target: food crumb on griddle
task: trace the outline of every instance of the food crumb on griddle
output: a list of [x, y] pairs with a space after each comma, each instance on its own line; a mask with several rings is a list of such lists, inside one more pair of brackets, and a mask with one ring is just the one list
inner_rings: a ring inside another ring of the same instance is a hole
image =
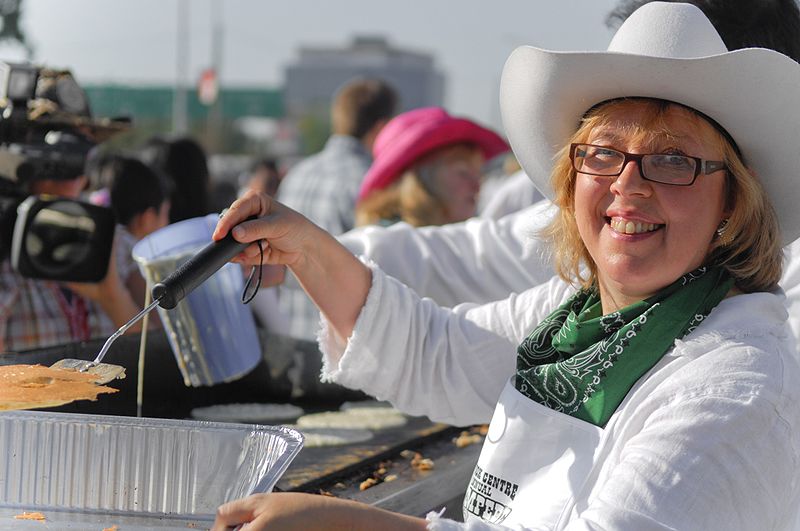
[[481, 443], [483, 439], [482, 435], [478, 433], [471, 433], [468, 431], [462, 431], [459, 436], [453, 439], [455, 446], [459, 448], [463, 448], [470, 445], [475, 444]]
[[371, 476], [362, 481], [359, 486], [359, 490], [363, 491], [373, 486], [383, 482], [391, 481], [397, 478], [396, 474], [387, 476], [389, 470], [392, 466], [392, 461], [381, 461], [377, 466], [377, 468], [372, 472]]
[[360, 491], [363, 491], [377, 484], [378, 484], [378, 480], [372, 477], [369, 477], [360, 483], [359, 488]]
[[428, 458], [424, 458], [420, 452], [416, 452], [410, 463], [412, 467], [418, 470], [423, 471], [428, 471], [434, 468], [434, 461]]
[[13, 516], [15, 519], [26, 520], [32, 520], [44, 522], [46, 519], [45, 515], [39, 512], [27, 512], [25, 511], [21, 514]]

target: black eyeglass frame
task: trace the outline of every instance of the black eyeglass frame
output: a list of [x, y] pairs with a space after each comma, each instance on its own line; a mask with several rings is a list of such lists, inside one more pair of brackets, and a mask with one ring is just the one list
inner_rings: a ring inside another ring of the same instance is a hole
[[[570, 146], [570, 151], [569, 155], [573, 169], [577, 172], [588, 175], [611, 177], [615, 177], [620, 175], [629, 161], [634, 161], [642, 178], [648, 181], [674, 186], [692, 186], [700, 174], [707, 175], [722, 170], [727, 170], [728, 168], [724, 161], [711, 161], [687, 155], [670, 155], [671, 156], [681, 156], [695, 161], [694, 175], [689, 183], [682, 183], [666, 182], [651, 178], [646, 176], [644, 171], [642, 161], [644, 157], [655, 155], [669, 155], [656, 153], [634, 154], [622, 151], [618, 149], [605, 146], [583, 143], [572, 143]], [[577, 169], [575, 161], [575, 151], [581, 146], [592, 147], [611, 151], [622, 154], [624, 158], [619, 170], [615, 173], [594, 173]]]

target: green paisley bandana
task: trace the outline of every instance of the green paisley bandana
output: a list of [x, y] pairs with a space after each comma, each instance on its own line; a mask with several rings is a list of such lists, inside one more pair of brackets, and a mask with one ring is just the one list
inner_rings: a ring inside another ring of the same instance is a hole
[[676, 340], [691, 332], [725, 296], [733, 285], [733, 280], [723, 268], [700, 268], [685, 275], [652, 297], [607, 315], [602, 315], [601, 301], [596, 288], [582, 289], [541, 322], [518, 348], [515, 388], [523, 394], [544, 406], [603, 427], [639, 378], [656, 364]]

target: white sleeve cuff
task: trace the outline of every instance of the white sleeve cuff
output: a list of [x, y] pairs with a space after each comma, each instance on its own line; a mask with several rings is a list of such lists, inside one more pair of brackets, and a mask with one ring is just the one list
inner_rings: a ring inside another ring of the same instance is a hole
[[[363, 257], [358, 257], [372, 270], [372, 283], [365, 302], [357, 319], [350, 338], [342, 338], [330, 327], [330, 323], [321, 314], [320, 319], [321, 327], [317, 336], [320, 349], [323, 355], [321, 378], [323, 382], [332, 382], [352, 388], [359, 388], [360, 376], [367, 375], [377, 369], [378, 363], [369, 349], [360, 348], [360, 337], [359, 330], [369, 330], [370, 323], [374, 319], [385, 281], [385, 275], [376, 264]], [[358, 361], [353, 361], [354, 357], [358, 357]]]
[[429, 531], [463, 531], [464, 525], [460, 523], [441, 517], [445, 511], [445, 507], [438, 511], [430, 511], [426, 516], [427, 526], [426, 526]]
[[523, 531], [524, 528], [517, 526], [511, 528], [490, 524], [477, 520], [472, 520], [468, 523], [459, 522], [442, 517], [445, 508], [439, 511], [430, 511], [426, 516], [427, 525], [426, 527], [428, 531], [517, 531]]

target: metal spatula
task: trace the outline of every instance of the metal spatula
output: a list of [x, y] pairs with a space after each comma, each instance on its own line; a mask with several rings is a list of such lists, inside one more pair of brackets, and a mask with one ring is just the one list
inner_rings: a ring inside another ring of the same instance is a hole
[[222, 267], [232, 258], [244, 250], [250, 244], [237, 242], [230, 233], [224, 239], [209, 244], [162, 281], [154, 285], [151, 291], [153, 302], [146, 307], [107, 339], [94, 361], [75, 359], [62, 359], [51, 365], [52, 368], [76, 370], [96, 375], [96, 384], [104, 384], [116, 378], [124, 378], [125, 367], [117, 365], [101, 363], [112, 343], [146, 314], [158, 305], [166, 309], [172, 309], [188, 294]]

